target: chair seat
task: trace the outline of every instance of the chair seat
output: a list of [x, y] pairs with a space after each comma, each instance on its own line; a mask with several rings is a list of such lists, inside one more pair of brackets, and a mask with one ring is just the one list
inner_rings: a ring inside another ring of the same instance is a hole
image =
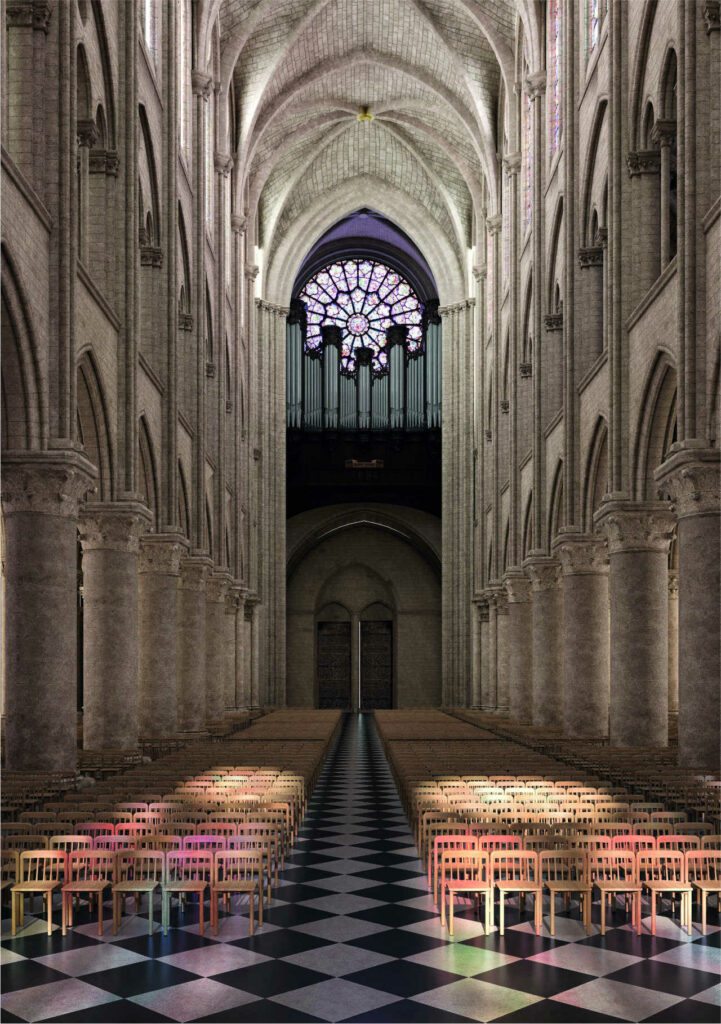
[[94, 881], [77, 881], [65, 884], [62, 888], [63, 892], [77, 893], [96, 892], [101, 892], [107, 887], [111, 885], [110, 880], [96, 880]]
[[695, 881], [691, 883], [693, 887], [698, 889], [703, 892], [711, 894], [716, 893], [721, 895], [721, 883], [718, 879], [713, 881]]
[[658, 880], [650, 880], [643, 883], [647, 889], [656, 892], [691, 892], [692, 888], [690, 884], [686, 883], [680, 883]]
[[607, 892], [641, 892], [642, 887], [640, 883], [628, 883], [620, 881], [608, 880], [598, 880], [594, 883], [599, 890]]
[[229, 881], [212, 887], [211, 892], [214, 894], [220, 894], [228, 892], [253, 892], [258, 888], [257, 883], [253, 882], [237, 881]]
[[189, 881], [166, 884], [162, 887], [164, 892], [204, 892], [209, 883], [199, 880], [195, 881]]
[[492, 888], [489, 884], [470, 881], [459, 880], [452, 883], [447, 883], [446, 888], [448, 892], [459, 892], [463, 891], [482, 892], [490, 892]]
[[547, 881], [543, 883], [550, 892], [566, 892], [570, 893], [587, 892], [591, 892], [591, 883], [584, 883], [561, 881]]
[[496, 886], [499, 891], [518, 892], [526, 893], [527, 892], [542, 892], [542, 885], [528, 882], [512, 882], [496, 882]]
[[50, 892], [54, 891], [62, 885], [62, 881], [54, 881], [43, 882], [38, 881], [34, 882], [26, 882], [14, 884], [11, 891], [14, 893], [19, 892], [27, 893], [34, 892]]
[[152, 881], [131, 881], [113, 884], [113, 892], [126, 893], [152, 892], [157, 888], [160, 883]]

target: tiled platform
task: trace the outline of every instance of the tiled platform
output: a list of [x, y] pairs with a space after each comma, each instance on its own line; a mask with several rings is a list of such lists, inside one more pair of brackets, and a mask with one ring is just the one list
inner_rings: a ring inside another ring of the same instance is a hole
[[506, 935], [486, 934], [469, 910], [457, 915], [454, 939], [450, 941], [430, 900], [403, 811], [369, 716], [349, 716], [338, 744], [321, 777], [301, 834], [263, 928], [251, 939], [244, 912], [222, 918], [217, 939], [207, 932], [200, 938], [194, 910], [173, 915], [169, 936], [147, 935], [147, 918], [127, 917], [116, 939], [112, 935], [109, 905], [104, 940], [81, 910], [76, 928], [63, 939], [59, 928], [48, 938], [44, 921], [26, 917], [26, 928], [11, 941], [8, 918], [2, 921], [2, 1021], [201, 1021], [274, 1022], [316, 1021], [421, 1022], [472, 1021], [719, 1021], [721, 1014], [721, 931], [717, 914], [712, 910], [707, 937], [685, 935], [668, 917], [660, 919], [656, 938], [644, 918], [644, 935], [636, 937], [620, 912], [603, 939], [596, 924], [589, 938], [578, 922], [577, 908], [557, 918], [556, 937], [535, 936], [528, 915], [508, 910]]

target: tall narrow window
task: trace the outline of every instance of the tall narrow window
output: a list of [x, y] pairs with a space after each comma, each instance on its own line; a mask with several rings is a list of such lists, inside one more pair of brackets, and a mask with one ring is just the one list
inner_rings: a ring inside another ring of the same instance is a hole
[[205, 131], [205, 138], [204, 142], [205, 154], [205, 213], [206, 225], [211, 229], [213, 217], [214, 175], [215, 171], [214, 166], [214, 95], [211, 91], [206, 108]]
[[493, 241], [491, 233], [487, 230], [486, 242], [487, 246], [486, 257], [486, 303], [487, 337], [490, 337], [493, 330], [494, 298], [494, 272]]
[[504, 172], [503, 181], [503, 287], [505, 288], [509, 281], [510, 273], [510, 257], [511, 241], [510, 236], [511, 228], [510, 205], [510, 196], [511, 192], [509, 175]]
[[154, 64], [157, 64], [158, 49], [157, 44], [157, 0], [143, 0], [142, 6], [143, 34], [146, 45]]
[[190, 72], [190, 66], [189, 61], [191, 52], [189, 10], [188, 0], [177, 0], [177, 33], [178, 53], [177, 66], [178, 72], [177, 95], [178, 134], [181, 149], [187, 149], [189, 141], [188, 124], [188, 91]]
[[587, 53], [589, 56], [593, 52], [597, 45], [599, 40], [602, 17], [602, 0], [586, 0], [586, 39]]
[[550, 78], [548, 96], [549, 126], [549, 151], [551, 160], [559, 147], [562, 130], [562, 0], [550, 0], [549, 9], [548, 41], [549, 45], [548, 66]]
[[533, 160], [533, 129], [532, 102], [529, 92], [523, 92], [523, 125], [524, 147], [524, 224], [526, 228], [530, 227], [531, 220], [532, 200]]

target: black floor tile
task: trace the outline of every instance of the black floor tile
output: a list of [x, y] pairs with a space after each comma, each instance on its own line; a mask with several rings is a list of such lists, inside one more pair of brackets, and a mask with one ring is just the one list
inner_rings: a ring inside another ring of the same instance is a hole
[[718, 1006], [692, 999], [686, 999], [679, 1002], [655, 1015], [645, 1018], [644, 1024], [648, 1022], [662, 1022], [670, 1024], [706, 1024], [718, 1024], [721, 1016]]
[[701, 971], [653, 960], [642, 960], [623, 969], [606, 976], [609, 980], [617, 981], [688, 998], [703, 992], [719, 983], [719, 976], [710, 972]]
[[620, 1018], [562, 1003], [547, 999], [494, 1019], [498, 1022], [526, 1022], [530, 1024], [584, 1024], [594, 1022], [619, 1022]]
[[85, 1010], [77, 1010], [70, 1013], [51, 1017], [52, 1022], [67, 1022], [71, 1024], [86, 1022], [98, 1022], [98, 1024], [134, 1024], [142, 1022], [165, 1022], [173, 1019], [154, 1011], [131, 1000], [120, 999], [112, 1002], [89, 1008]]
[[203, 1018], [199, 1018], [199, 1022], [229, 1022], [229, 1024], [272, 1024], [301, 1024], [303, 1022], [315, 1022], [319, 1019], [269, 1000], [261, 999]]
[[286, 957], [330, 944], [327, 940], [301, 932], [288, 929], [283, 929], [263, 934], [260, 930], [253, 936], [249, 936], [235, 941], [230, 944], [267, 956], [277, 958]]
[[6, 993], [66, 979], [66, 975], [43, 964], [30, 959], [26, 959], [9, 964], [3, 966], [0, 973], [1, 979], [0, 985], [2, 992]]
[[266, 998], [303, 987], [328, 980], [328, 975], [286, 962], [279, 964], [273, 960], [262, 963], [216, 975], [213, 980], [254, 994]]
[[413, 908], [396, 905], [388, 905], [367, 909], [348, 916], [391, 927], [403, 927], [436, 917], [435, 914]]
[[367, 1022], [371, 1024], [405, 1024], [444, 1024], [452, 1022], [469, 1022], [471, 1018], [456, 1015], [410, 1000], [403, 999], [369, 1012], [346, 1018], [344, 1024], [363, 1024]]
[[527, 960], [518, 960], [475, 976], [480, 980], [546, 998], [586, 983], [590, 980], [587, 974], [553, 967], [540, 963]]
[[127, 999], [131, 997], [167, 987], [197, 980], [197, 975], [156, 960], [147, 960], [133, 964], [87, 975], [83, 975], [82, 980], [104, 990]]
[[350, 940], [348, 944], [375, 951], [388, 956], [407, 957], [448, 944], [444, 940], [425, 935], [397, 929], [391, 929]]
[[459, 975], [405, 961], [395, 961], [345, 976], [344, 980], [394, 994], [406, 998], [459, 980]]

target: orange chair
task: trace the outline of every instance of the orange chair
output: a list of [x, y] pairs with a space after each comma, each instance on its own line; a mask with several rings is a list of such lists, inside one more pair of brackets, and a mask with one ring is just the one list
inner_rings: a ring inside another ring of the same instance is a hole
[[84, 849], [88, 849], [93, 845], [90, 836], [84, 835], [69, 834], [67, 835], [54, 835], [50, 838], [49, 845], [49, 849], [61, 849], [69, 854], [77, 850]]
[[147, 850], [127, 850], [118, 853], [115, 881], [112, 887], [113, 901], [113, 934], [116, 935], [125, 906], [127, 895], [135, 895], [136, 913], [139, 908], [142, 894], [148, 894], [149, 912], [149, 934], [153, 934], [153, 898], [155, 891], [162, 881], [164, 862], [164, 855], [161, 851]]
[[582, 847], [562, 850], [542, 850], [539, 854], [539, 872], [544, 885], [550, 892], [550, 935], [555, 936], [555, 894], [563, 894], [566, 900], [573, 893], [579, 893], [582, 918], [588, 935], [591, 930], [591, 915], [592, 889], [589, 874], [589, 858], [588, 851]]
[[64, 850], [37, 849], [24, 851], [21, 856], [17, 883], [11, 887], [11, 935], [15, 937], [18, 926], [22, 927], [24, 920], [24, 895], [42, 894], [47, 909], [47, 934], [52, 935], [52, 894], [61, 887], [67, 878], [67, 855]]
[[433, 891], [434, 903], [438, 904], [438, 882], [441, 860], [444, 853], [452, 851], [469, 851], [478, 849], [478, 839], [474, 836], [453, 834], [441, 835], [434, 836], [432, 860]]
[[517, 893], [522, 906], [526, 893], [532, 893], [534, 897], [534, 921], [536, 934], [540, 934], [542, 919], [542, 881], [540, 877], [537, 851], [507, 848], [492, 850], [490, 863], [493, 883], [499, 894], [499, 934], [504, 935], [505, 898], [508, 893]]
[[625, 893], [627, 905], [629, 894], [632, 902], [632, 925], [636, 926], [638, 935], [641, 930], [641, 885], [639, 881], [635, 854], [629, 850], [607, 849], [591, 853], [590, 866], [593, 884], [601, 891], [601, 934], [605, 936], [606, 902], [620, 892]]
[[692, 849], [699, 849], [702, 844], [700, 839], [697, 835], [683, 834], [662, 834], [657, 837], [657, 850], [679, 850], [682, 852]]
[[705, 849], [700, 850], [690, 850], [685, 853], [686, 867], [686, 878], [695, 891], [701, 903], [702, 925], [702, 933], [706, 935], [707, 913], [707, 899], [714, 894], [717, 896], [717, 904], [721, 909], [721, 850]]
[[652, 935], [656, 935], [657, 897], [662, 898], [664, 893], [670, 893], [673, 914], [673, 897], [677, 892], [680, 897], [680, 918], [681, 928], [686, 927], [690, 935], [692, 929], [691, 906], [692, 887], [687, 881], [684, 851], [666, 848], [657, 850], [639, 850], [637, 854], [638, 877], [642, 885], [649, 891], [651, 903]]
[[214, 935], [218, 935], [219, 920], [218, 901], [222, 894], [228, 903], [233, 895], [247, 893], [249, 897], [250, 913], [250, 934], [254, 935], [254, 903], [256, 892], [258, 896], [258, 910], [259, 926], [262, 926], [263, 900], [262, 896], [263, 882], [263, 858], [260, 853], [237, 850], [217, 850], [214, 855], [214, 864], [213, 881], [211, 888], [211, 920], [214, 930]]
[[169, 924], [172, 893], [177, 893], [181, 898], [181, 908], [188, 893], [197, 893], [199, 902], [199, 928], [201, 936], [204, 931], [204, 900], [205, 890], [213, 881], [213, 851], [171, 850], [166, 854], [162, 890], [162, 921], [163, 933], [167, 935]]
[[110, 851], [79, 849], [69, 853], [69, 863], [68, 880], [62, 887], [62, 934], [66, 935], [67, 927], [73, 925], [73, 897], [87, 892], [91, 906], [93, 897], [97, 898], [98, 910], [98, 935], [103, 936], [103, 891], [112, 884], [115, 868], [115, 854]]
[[449, 935], [453, 935], [454, 901], [455, 894], [474, 895], [476, 909], [480, 896], [484, 898], [484, 910], [485, 914], [484, 925], [486, 933], [490, 931], [493, 908], [493, 890], [490, 872], [490, 858], [487, 852], [474, 849], [453, 848], [442, 851], [440, 871], [441, 881], [441, 923], [445, 925], [445, 894], [448, 893], [448, 919]]
[[653, 850], [657, 848], [656, 838], [652, 835], [644, 834], [635, 834], [631, 833], [627, 834], [613, 836], [611, 847], [613, 849], [624, 849], [636, 853], [642, 850]]

